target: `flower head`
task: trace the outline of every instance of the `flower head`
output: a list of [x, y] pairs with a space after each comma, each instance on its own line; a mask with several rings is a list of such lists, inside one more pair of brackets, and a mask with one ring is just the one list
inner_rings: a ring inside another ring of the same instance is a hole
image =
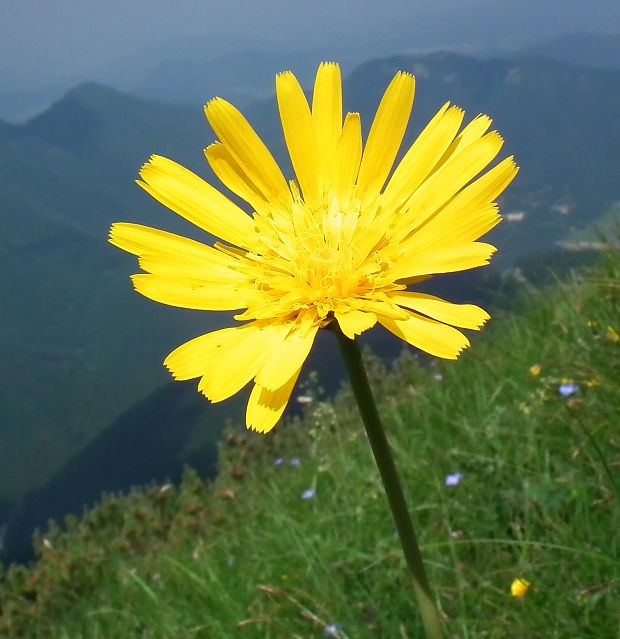
[[542, 371], [542, 367], [538, 364], [535, 364], [531, 366], [529, 370], [532, 377], [538, 377]]
[[459, 472], [452, 474], [448, 474], [445, 478], [445, 485], [448, 487], [454, 487], [460, 484], [465, 474]]
[[517, 578], [512, 582], [511, 587], [511, 594], [513, 597], [520, 598], [524, 597], [527, 593], [531, 585], [530, 582], [522, 578]]
[[561, 396], [565, 398], [568, 398], [578, 393], [580, 389], [578, 385], [571, 382], [564, 382], [558, 387], [558, 391]]
[[462, 129], [463, 110], [446, 103], [423, 130], [392, 173], [392, 168], [404, 137], [414, 99], [415, 78], [406, 73], [397, 73], [385, 92], [364, 146], [359, 113], [349, 113], [343, 118], [340, 68], [327, 62], [318, 68], [311, 105], [294, 75], [288, 71], [276, 77], [276, 93], [284, 135], [296, 177], [288, 182], [272, 155], [241, 113], [220, 97], [206, 104], [205, 113], [219, 140], [204, 150], [208, 163], [227, 188], [247, 202], [250, 215], [195, 174], [165, 157], [154, 156], [141, 168], [139, 185], [156, 199], [218, 240], [212, 247], [165, 231], [123, 222], [112, 226], [110, 242], [137, 256], [144, 273], [132, 277], [136, 291], [158, 302], [186, 308], [217, 311], [241, 310], [234, 318], [243, 324], [197, 337], [173, 351], [164, 362], [177, 380], [200, 378], [198, 389], [213, 402], [223, 401], [253, 381], [246, 417], [248, 428], [268, 432], [282, 415], [318, 330], [334, 322], [351, 339], [379, 323], [409, 344], [438, 357], [455, 359], [470, 341], [455, 327], [478, 330], [490, 316], [482, 309], [470, 304], [455, 304], [407, 288], [434, 274], [456, 272], [488, 264], [495, 247], [477, 240], [501, 221], [495, 201], [518, 172], [512, 157], [478, 177], [500, 152], [503, 141], [486, 116], [478, 116]]

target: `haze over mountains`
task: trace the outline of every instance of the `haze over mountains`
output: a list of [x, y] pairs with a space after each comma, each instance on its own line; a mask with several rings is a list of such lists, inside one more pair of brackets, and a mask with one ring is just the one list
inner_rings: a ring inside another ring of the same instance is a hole
[[[316, 65], [323, 60], [337, 60], [346, 68], [351, 69], [371, 58], [385, 57], [399, 51], [415, 54], [438, 50], [445, 50], [480, 57], [542, 56], [573, 64], [595, 68], [620, 68], [618, 49], [620, 17], [610, 20], [615, 0], [603, 0], [583, 15], [584, 3], [563, 0], [560, 16], [554, 3], [540, 5], [535, 12], [523, 12], [520, 3], [506, 0], [484, 8], [476, 20], [472, 20], [472, 6], [454, 6], [438, 21], [435, 8], [417, 7], [418, 17], [391, 24], [383, 23], [347, 35], [337, 30], [322, 30], [311, 38], [295, 38], [283, 28], [275, 38], [263, 33], [208, 32], [201, 36], [161, 37], [127, 51], [105, 48], [107, 53], [103, 59], [71, 72], [39, 59], [20, 71], [21, 58], [26, 54], [35, 55], [37, 48], [21, 49], [11, 66], [0, 69], [3, 81], [0, 91], [0, 119], [12, 123], [23, 123], [41, 113], [70, 89], [86, 81], [94, 81], [137, 96], [173, 104], [201, 106], [209, 96], [222, 95], [244, 107], [273, 93], [273, 75], [285, 69], [294, 69], [301, 80], [311, 81]], [[616, 33], [600, 33], [601, 29], [615, 29]], [[89, 59], [77, 54], [73, 60]], [[582, 32], [574, 32], [576, 24]]]
[[[201, 238], [201, 234], [155, 203], [133, 183], [141, 164], [153, 153], [169, 156], [214, 182], [201, 150], [214, 139], [200, 109], [147, 101], [92, 82], [71, 90], [42, 114], [20, 126], [0, 122], [0, 200], [4, 214], [0, 218], [0, 290], [4, 291], [0, 326], [0, 403], [3, 417], [0, 432], [0, 503], [0, 522], [14, 500], [39, 487], [90, 444], [118, 418], [170, 380], [160, 362], [171, 349], [187, 339], [227, 323], [226, 314], [192, 312], [162, 307], [133, 293], [127, 276], [136, 271], [135, 260], [106, 244], [108, 228], [113, 221], [135, 221]], [[360, 111], [366, 131], [385, 87], [398, 69], [417, 75], [417, 96], [408, 141], [447, 99], [465, 109], [469, 119], [481, 112], [491, 114], [506, 143], [502, 156], [515, 154], [523, 170], [502, 203], [503, 213], [514, 214], [490, 238], [501, 248], [490, 271], [496, 273], [557, 250], [556, 242], [603, 215], [620, 196], [617, 168], [620, 162], [620, 69], [590, 68], [538, 57], [478, 59], [448, 52], [372, 60], [352, 69], [345, 80], [346, 109]], [[246, 104], [245, 113], [291, 176], [273, 97]], [[192, 417], [192, 426], [183, 429], [189, 439], [204, 431], [206, 419]], [[230, 416], [227, 406], [207, 411], [213, 425]], [[459, 284], [443, 283], [466, 300], [477, 294]], [[128, 420], [120, 420], [113, 428], [128, 428]], [[301, 76], [315, 72], [307, 66]]]

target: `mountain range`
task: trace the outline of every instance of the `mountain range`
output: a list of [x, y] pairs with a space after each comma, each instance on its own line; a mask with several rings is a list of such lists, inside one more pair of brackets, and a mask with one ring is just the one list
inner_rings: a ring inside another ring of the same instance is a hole
[[[3, 412], [0, 433], [0, 516], [27, 493], [40, 489], [84, 451], [103, 433], [131, 427], [122, 416], [170, 380], [161, 363], [168, 351], [189, 338], [227, 324], [229, 315], [168, 309], [133, 293], [127, 276], [136, 270], [135, 261], [106, 244], [108, 228], [113, 221], [134, 221], [201, 238], [197, 232], [145, 196], [133, 182], [142, 163], [153, 153], [169, 156], [215, 183], [201, 152], [214, 138], [200, 110], [151, 102], [93, 83], [76, 87], [39, 116], [20, 126], [0, 122], [0, 233], [0, 290], [4, 291], [0, 321], [0, 403]], [[345, 79], [346, 109], [360, 111], [366, 131], [382, 93], [397, 69], [412, 72], [417, 76], [417, 95], [408, 141], [447, 99], [466, 109], [468, 117], [488, 112], [505, 139], [505, 155], [514, 153], [523, 170], [501, 203], [508, 219], [489, 237], [500, 249], [487, 278], [557, 251], [557, 241], [601, 217], [620, 197], [617, 169], [620, 163], [620, 70], [579, 67], [540, 57], [483, 60], [447, 53], [374, 59], [354, 69]], [[248, 104], [244, 111], [290, 175], [273, 97]], [[199, 419], [192, 413], [191, 428], [180, 428], [171, 414], [167, 419], [182, 440], [198, 437], [211, 422], [214, 427], [232, 416], [226, 406], [214, 406]], [[433, 290], [463, 301], [481, 298], [466, 278], [443, 278]], [[373, 346], [385, 352], [386, 340], [380, 335]], [[322, 356], [311, 364], [326, 372]], [[109, 447], [94, 448], [109, 455]], [[150, 443], [143, 429], [144, 447]]]

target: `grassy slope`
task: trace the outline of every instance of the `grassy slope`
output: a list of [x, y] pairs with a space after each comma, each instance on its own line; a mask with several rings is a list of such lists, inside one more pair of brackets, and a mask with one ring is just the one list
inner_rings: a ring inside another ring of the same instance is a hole
[[[509, 639], [514, 637], [617, 638], [620, 597], [618, 562], [619, 494], [620, 440], [618, 436], [620, 344], [608, 326], [618, 329], [620, 258], [616, 255], [575, 282], [529, 297], [525, 314], [498, 318], [460, 361], [424, 367], [406, 356], [388, 374], [371, 359], [372, 379], [402, 474], [429, 567], [451, 637]], [[123, 498], [109, 497], [99, 508], [69, 523], [69, 534], [52, 529], [37, 541], [40, 560], [33, 568], [14, 568], [0, 581], [0, 636], [69, 638], [152, 637], [322, 637], [330, 624], [338, 624], [334, 637], [420, 637], [411, 589], [370, 454], [349, 392], [345, 389], [332, 404], [314, 400], [302, 422], [283, 425], [271, 437], [231, 434], [222, 448], [220, 479], [208, 486], [189, 472], [181, 488], [152, 487]], [[524, 600], [510, 598], [509, 587], [515, 577], [526, 577], [534, 585]], [[561, 398], [557, 386], [568, 378], [581, 388], [572, 398]], [[460, 486], [445, 487], [446, 474], [464, 472]], [[538, 378], [529, 373], [534, 363], [543, 367]], [[317, 491], [312, 499], [301, 499], [306, 489]]]

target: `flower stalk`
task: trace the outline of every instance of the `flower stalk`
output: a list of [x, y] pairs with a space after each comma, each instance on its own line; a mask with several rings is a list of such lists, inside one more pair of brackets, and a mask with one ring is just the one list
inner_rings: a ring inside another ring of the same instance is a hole
[[357, 342], [344, 335], [335, 321], [330, 326], [337, 336], [351, 384], [378, 468], [406, 561], [413, 576], [414, 589], [427, 639], [442, 639], [443, 635], [440, 618], [428, 580], [419, 546], [408, 510], [402, 487], [387, 438], [380, 419]]

